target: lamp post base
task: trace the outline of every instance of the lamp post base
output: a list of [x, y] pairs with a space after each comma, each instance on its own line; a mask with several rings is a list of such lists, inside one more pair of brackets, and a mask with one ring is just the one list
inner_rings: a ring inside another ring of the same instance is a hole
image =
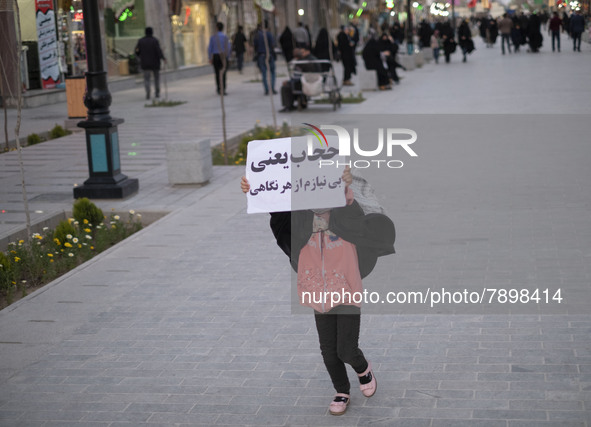
[[88, 183], [88, 181], [83, 185], [73, 189], [75, 199], [81, 198], [85, 197], [89, 199], [124, 199], [138, 192], [139, 188], [139, 183], [138, 179], [128, 178], [126, 178], [116, 183]]

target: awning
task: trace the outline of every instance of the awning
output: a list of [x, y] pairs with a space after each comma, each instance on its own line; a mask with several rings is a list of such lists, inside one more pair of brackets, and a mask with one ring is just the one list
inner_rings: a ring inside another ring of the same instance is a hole
[[135, 0], [114, 0], [112, 8], [116, 19], [119, 19], [122, 15], [126, 9], [130, 9], [134, 7], [135, 5]]
[[276, 9], [273, 3], [273, 0], [255, 0], [254, 2], [256, 6], [258, 6], [263, 10], [268, 12], [272, 12]]

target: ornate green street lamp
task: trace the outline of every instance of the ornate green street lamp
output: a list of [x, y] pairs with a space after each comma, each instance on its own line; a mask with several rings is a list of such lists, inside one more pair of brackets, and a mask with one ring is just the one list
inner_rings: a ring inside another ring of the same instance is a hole
[[83, 185], [74, 188], [74, 198], [86, 197], [92, 199], [116, 199], [125, 198], [137, 192], [139, 187], [138, 179], [131, 179], [121, 173], [118, 132], [117, 127], [124, 120], [111, 118], [109, 108], [112, 100], [107, 83], [107, 73], [104, 68], [99, 17], [98, 0], [82, 0], [87, 60], [86, 84], [87, 88], [84, 98], [84, 103], [87, 108], [87, 119], [78, 123], [78, 126], [85, 129], [89, 171], [90, 178]]

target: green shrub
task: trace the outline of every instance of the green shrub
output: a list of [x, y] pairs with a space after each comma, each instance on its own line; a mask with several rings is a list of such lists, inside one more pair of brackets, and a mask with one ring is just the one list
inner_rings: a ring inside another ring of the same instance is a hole
[[58, 239], [61, 244], [67, 241], [67, 236], [69, 235], [71, 236], [76, 234], [77, 232], [76, 228], [72, 225], [70, 221], [64, 220], [59, 223], [55, 230], [53, 235], [54, 239]]
[[54, 128], [50, 130], [49, 135], [49, 139], [54, 139], [62, 137], [71, 134], [71, 132], [66, 130], [61, 126], [56, 124]]
[[[72, 217], [67, 221], [62, 221], [53, 231], [45, 227], [43, 234], [35, 233], [26, 241], [22, 239], [15, 242], [10, 242], [5, 252], [0, 251], [0, 309], [11, 303], [20, 296], [25, 296], [29, 290], [48, 283], [124, 239], [142, 228], [141, 215], [129, 210], [129, 217], [127, 221], [123, 221], [118, 215], [112, 214], [109, 221], [102, 221], [91, 227], [84, 218], [79, 224]], [[87, 203], [83, 202], [88, 212], [93, 209]], [[92, 233], [87, 229], [92, 228]]]
[[[233, 150], [228, 153], [228, 165], [244, 165], [246, 161], [248, 142], [255, 140], [267, 140], [276, 138], [280, 138], [292, 136], [296, 136], [302, 133], [295, 131], [293, 131], [285, 121], [279, 130], [277, 130], [272, 126], [261, 127], [257, 122], [253, 130], [243, 137], [237, 149]], [[224, 155], [222, 150], [219, 146], [212, 149], [212, 160], [214, 165], [224, 165]]]
[[34, 145], [39, 143], [43, 141], [42, 140], [40, 136], [38, 134], [34, 133], [27, 136], [27, 144], [30, 145]]
[[101, 223], [105, 218], [103, 213], [101, 209], [99, 208], [87, 198], [80, 198], [74, 203], [73, 208], [73, 217], [82, 225], [86, 219], [91, 225], [95, 226]]

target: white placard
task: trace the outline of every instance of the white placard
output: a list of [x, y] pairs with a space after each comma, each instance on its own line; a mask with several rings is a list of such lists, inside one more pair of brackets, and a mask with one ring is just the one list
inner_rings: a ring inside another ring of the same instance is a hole
[[345, 185], [342, 181], [345, 160], [338, 155], [337, 143], [332, 139], [328, 139], [325, 146], [320, 146], [318, 142], [306, 137], [251, 141], [248, 145], [246, 176], [250, 185], [250, 190], [247, 194], [247, 213], [262, 213], [340, 207], [345, 205]]
[[38, 43], [38, 48], [42, 85], [44, 89], [50, 89], [55, 87], [60, 80], [59, 58], [58, 43], [55, 25], [55, 16], [53, 8], [53, 2], [46, 0], [36, 0], [36, 16]]

